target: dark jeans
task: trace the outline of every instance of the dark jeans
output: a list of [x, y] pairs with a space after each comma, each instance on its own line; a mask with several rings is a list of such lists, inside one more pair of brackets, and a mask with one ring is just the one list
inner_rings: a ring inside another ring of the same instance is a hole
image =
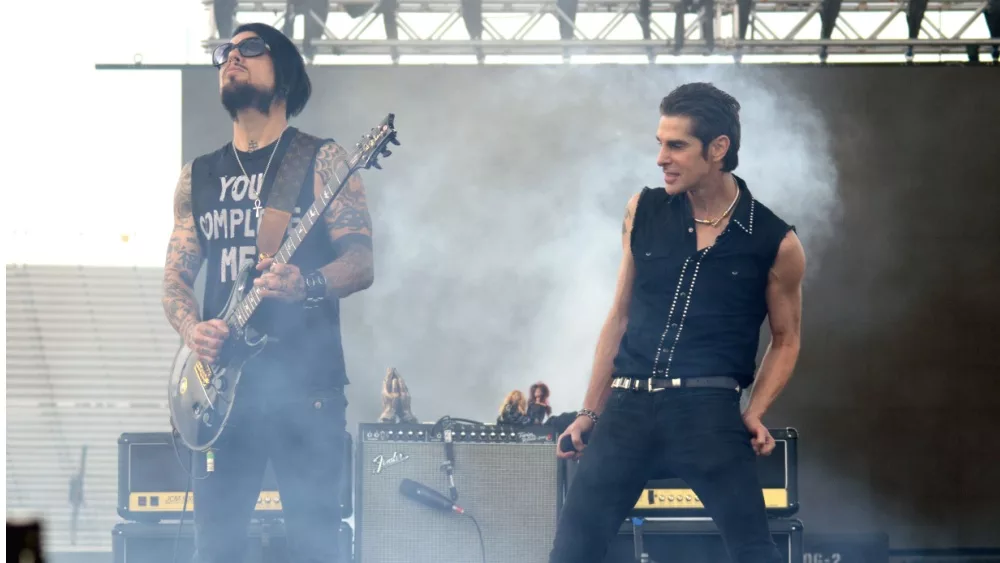
[[[255, 396], [238, 398], [227, 427], [213, 449], [215, 470], [206, 479], [194, 481], [196, 548], [195, 563], [241, 563], [248, 540], [248, 527], [262, 484], [266, 463], [270, 459], [278, 483], [289, 552], [289, 562], [340, 562], [338, 532], [341, 521], [340, 492], [346, 424], [346, 398], [342, 389], [330, 392], [314, 393], [301, 399], [283, 398], [269, 401]], [[202, 460], [195, 477], [204, 477], [204, 454], [197, 456]]]
[[776, 563], [782, 561], [770, 533], [749, 433], [742, 420], [739, 405], [739, 394], [733, 390], [710, 388], [679, 388], [655, 392], [614, 390], [584, 452], [561, 513], [550, 563], [603, 563], [610, 542], [630, 512], [648, 479], [662, 477], [663, 470], [681, 479], [695, 491], [720, 530], [731, 559], [740, 563]]

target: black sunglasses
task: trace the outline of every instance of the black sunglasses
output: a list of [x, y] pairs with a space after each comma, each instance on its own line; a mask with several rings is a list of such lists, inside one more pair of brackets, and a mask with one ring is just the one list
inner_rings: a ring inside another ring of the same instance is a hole
[[227, 43], [218, 46], [213, 53], [213, 65], [218, 68], [226, 63], [233, 49], [237, 49], [241, 55], [248, 58], [260, 56], [269, 50], [269, 46], [261, 37], [250, 37], [237, 44]]

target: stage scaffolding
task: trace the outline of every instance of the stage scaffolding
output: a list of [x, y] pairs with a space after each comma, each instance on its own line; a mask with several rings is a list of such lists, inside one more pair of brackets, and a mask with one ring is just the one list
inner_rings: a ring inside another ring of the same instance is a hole
[[[660, 55], [818, 55], [821, 61], [828, 54], [968, 54], [979, 51], [988, 57], [999, 48], [1000, 0], [909, 1], [787, 0], [630, 0], [608, 1], [582, 0], [381, 0], [377, 4], [364, 0], [329, 1], [329, 17], [324, 19], [311, 10], [303, 14], [314, 28], [322, 29], [321, 36], [311, 40], [314, 54], [329, 55], [516, 55], [641, 55], [653, 60]], [[236, 21], [260, 20], [281, 27], [285, 17], [286, 1], [236, 1]], [[220, 43], [216, 35], [202, 42], [207, 52]], [[684, 11], [683, 25], [677, 25], [678, 10]], [[214, 0], [202, 0], [211, 14]], [[301, 31], [295, 39], [302, 46]]]

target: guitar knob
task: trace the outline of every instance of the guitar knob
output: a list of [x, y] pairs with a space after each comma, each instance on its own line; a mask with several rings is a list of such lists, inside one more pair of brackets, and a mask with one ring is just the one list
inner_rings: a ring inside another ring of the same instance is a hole
[[225, 390], [227, 386], [226, 378], [222, 377], [216, 377], [213, 381], [213, 386], [220, 392]]
[[202, 411], [202, 407], [201, 403], [194, 403], [192, 407], [195, 418], [200, 416]]

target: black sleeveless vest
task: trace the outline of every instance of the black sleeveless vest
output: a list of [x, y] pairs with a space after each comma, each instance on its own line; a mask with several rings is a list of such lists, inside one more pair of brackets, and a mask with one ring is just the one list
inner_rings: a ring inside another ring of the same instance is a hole
[[775, 259], [779, 245], [789, 230], [794, 229], [753, 197], [743, 180], [736, 177], [741, 195], [728, 225], [710, 248], [698, 251], [692, 211], [686, 195], [669, 196], [663, 188], [643, 190], [638, 201], [631, 238], [635, 275], [627, 327], [614, 362], [616, 375], [635, 377], [676, 377], [732, 376], [745, 388], [752, 383], [756, 368], [756, 356], [761, 325], [767, 314], [765, 295], [769, 271]]
[[[224, 309], [239, 271], [246, 263], [255, 263], [258, 220], [254, 208], [256, 199], [264, 208], [281, 163], [293, 136], [300, 133], [290, 126], [282, 136], [272, 157], [273, 144], [250, 153], [240, 152], [239, 156], [249, 180], [235, 157], [232, 142], [192, 162], [192, 209], [202, 253], [206, 260], [206, 279], [203, 303], [203, 319], [217, 318]], [[301, 303], [289, 304], [274, 300], [265, 300], [254, 314], [249, 325], [277, 340], [269, 342], [262, 353], [247, 365], [240, 386], [255, 387], [248, 379], [273, 380], [274, 385], [260, 387], [261, 392], [271, 396], [306, 393], [340, 387], [347, 383], [341, 339], [338, 302], [332, 299], [316, 310], [305, 310]], [[304, 272], [317, 269], [336, 259], [336, 252], [321, 221], [313, 228], [300, 245], [290, 261]], [[310, 164], [288, 227], [289, 232], [298, 225], [302, 214], [313, 202], [313, 164]], [[252, 372], [262, 372], [260, 376], [248, 377]]]

